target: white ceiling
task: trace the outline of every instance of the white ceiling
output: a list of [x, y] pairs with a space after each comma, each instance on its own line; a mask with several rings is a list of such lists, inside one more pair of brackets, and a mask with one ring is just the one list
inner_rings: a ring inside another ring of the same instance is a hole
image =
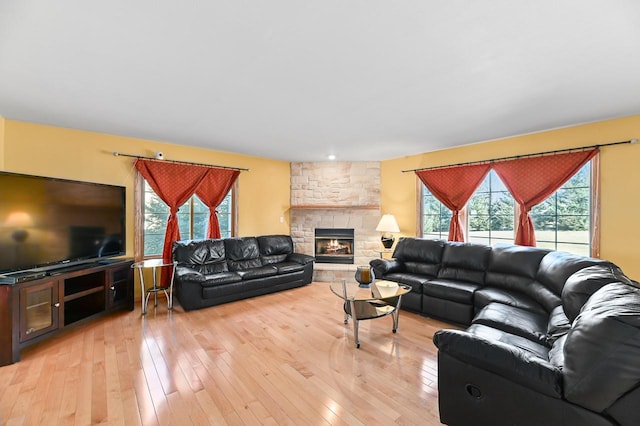
[[0, 0], [0, 115], [6, 118], [194, 146], [291, 161], [323, 161], [332, 153], [340, 160], [382, 160], [486, 140], [640, 113], [640, 0], [489, 0], [262, 0], [108, 0]]

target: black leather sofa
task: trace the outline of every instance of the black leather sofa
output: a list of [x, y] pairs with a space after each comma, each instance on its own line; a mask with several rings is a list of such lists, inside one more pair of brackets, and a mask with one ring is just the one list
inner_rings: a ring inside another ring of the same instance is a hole
[[293, 240], [287, 235], [269, 235], [265, 236], [221, 239], [191, 240], [174, 242], [172, 249], [173, 260], [178, 262], [175, 273], [174, 292], [181, 306], [186, 310], [197, 309], [301, 286], [308, 284], [312, 281], [314, 257], [294, 252]]
[[403, 298], [404, 308], [466, 326], [465, 330], [451, 329], [437, 331], [433, 339], [438, 349], [438, 381], [440, 418], [443, 423], [453, 425], [640, 425], [640, 285], [624, 275], [617, 266], [607, 261], [536, 248], [510, 245], [489, 246], [410, 238], [399, 240], [392, 260], [377, 259], [370, 262], [377, 277], [412, 285], [412, 292]]

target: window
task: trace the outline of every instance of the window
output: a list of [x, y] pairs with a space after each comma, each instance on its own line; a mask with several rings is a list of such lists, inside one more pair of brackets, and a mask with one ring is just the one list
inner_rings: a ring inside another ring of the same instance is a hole
[[537, 246], [589, 256], [590, 254], [591, 228], [591, 163], [589, 162], [555, 193], [545, 201], [533, 207], [530, 213], [536, 232]]
[[[162, 255], [163, 246], [169, 211], [168, 207], [155, 193], [145, 180], [144, 182], [144, 200], [142, 212], [144, 233], [143, 237], [144, 247], [144, 257]], [[209, 215], [209, 208], [203, 204], [197, 196], [193, 195], [186, 203], [181, 206], [178, 212], [178, 220], [180, 232], [182, 239], [200, 239], [205, 238]], [[217, 208], [222, 238], [232, 236], [233, 220], [232, 189]]]
[[468, 219], [468, 241], [491, 245], [498, 242], [513, 243], [515, 219], [514, 202], [513, 198], [495, 172], [491, 170], [469, 201], [467, 205]]
[[447, 240], [448, 236], [452, 212], [437, 199], [431, 193], [425, 185], [421, 183], [422, 189], [422, 234], [423, 238], [442, 239]]
[[[530, 213], [535, 227], [537, 246], [562, 251], [588, 256], [597, 256], [597, 247], [591, 247], [595, 226], [593, 222], [596, 192], [592, 191], [592, 182], [598, 178], [593, 176], [597, 168], [593, 161], [586, 164], [552, 196], [532, 209]], [[512, 244], [514, 240], [516, 213], [517, 206], [513, 198], [495, 172], [491, 171], [471, 198], [461, 215], [467, 217], [467, 241], [492, 245], [499, 242]], [[422, 183], [422, 197], [421, 233], [424, 238], [448, 239], [449, 224], [451, 219], [451, 211], [436, 199]]]

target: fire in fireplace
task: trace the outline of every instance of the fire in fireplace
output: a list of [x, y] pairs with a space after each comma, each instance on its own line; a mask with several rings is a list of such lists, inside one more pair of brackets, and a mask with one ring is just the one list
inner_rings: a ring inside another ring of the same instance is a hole
[[316, 263], [329, 263], [354, 264], [354, 228], [315, 228], [315, 253]]

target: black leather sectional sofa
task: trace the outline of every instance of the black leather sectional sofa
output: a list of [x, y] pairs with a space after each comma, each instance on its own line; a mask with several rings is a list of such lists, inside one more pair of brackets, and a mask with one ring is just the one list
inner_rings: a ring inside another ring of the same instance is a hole
[[438, 350], [438, 379], [440, 418], [443, 423], [451, 425], [640, 425], [640, 285], [624, 275], [617, 266], [607, 261], [537, 248], [508, 245], [489, 246], [403, 237], [398, 243], [391, 260], [379, 259], [371, 261], [376, 277], [412, 285], [412, 292], [403, 297], [403, 308], [463, 325], [467, 328], [439, 330], [433, 337]]
[[174, 285], [175, 294], [182, 307], [186, 310], [197, 309], [301, 286], [308, 284], [312, 281], [314, 257], [294, 252], [293, 240], [287, 235], [269, 235], [267, 236], [180, 241], [174, 242], [172, 250], [174, 261], [178, 262], [176, 269]]

